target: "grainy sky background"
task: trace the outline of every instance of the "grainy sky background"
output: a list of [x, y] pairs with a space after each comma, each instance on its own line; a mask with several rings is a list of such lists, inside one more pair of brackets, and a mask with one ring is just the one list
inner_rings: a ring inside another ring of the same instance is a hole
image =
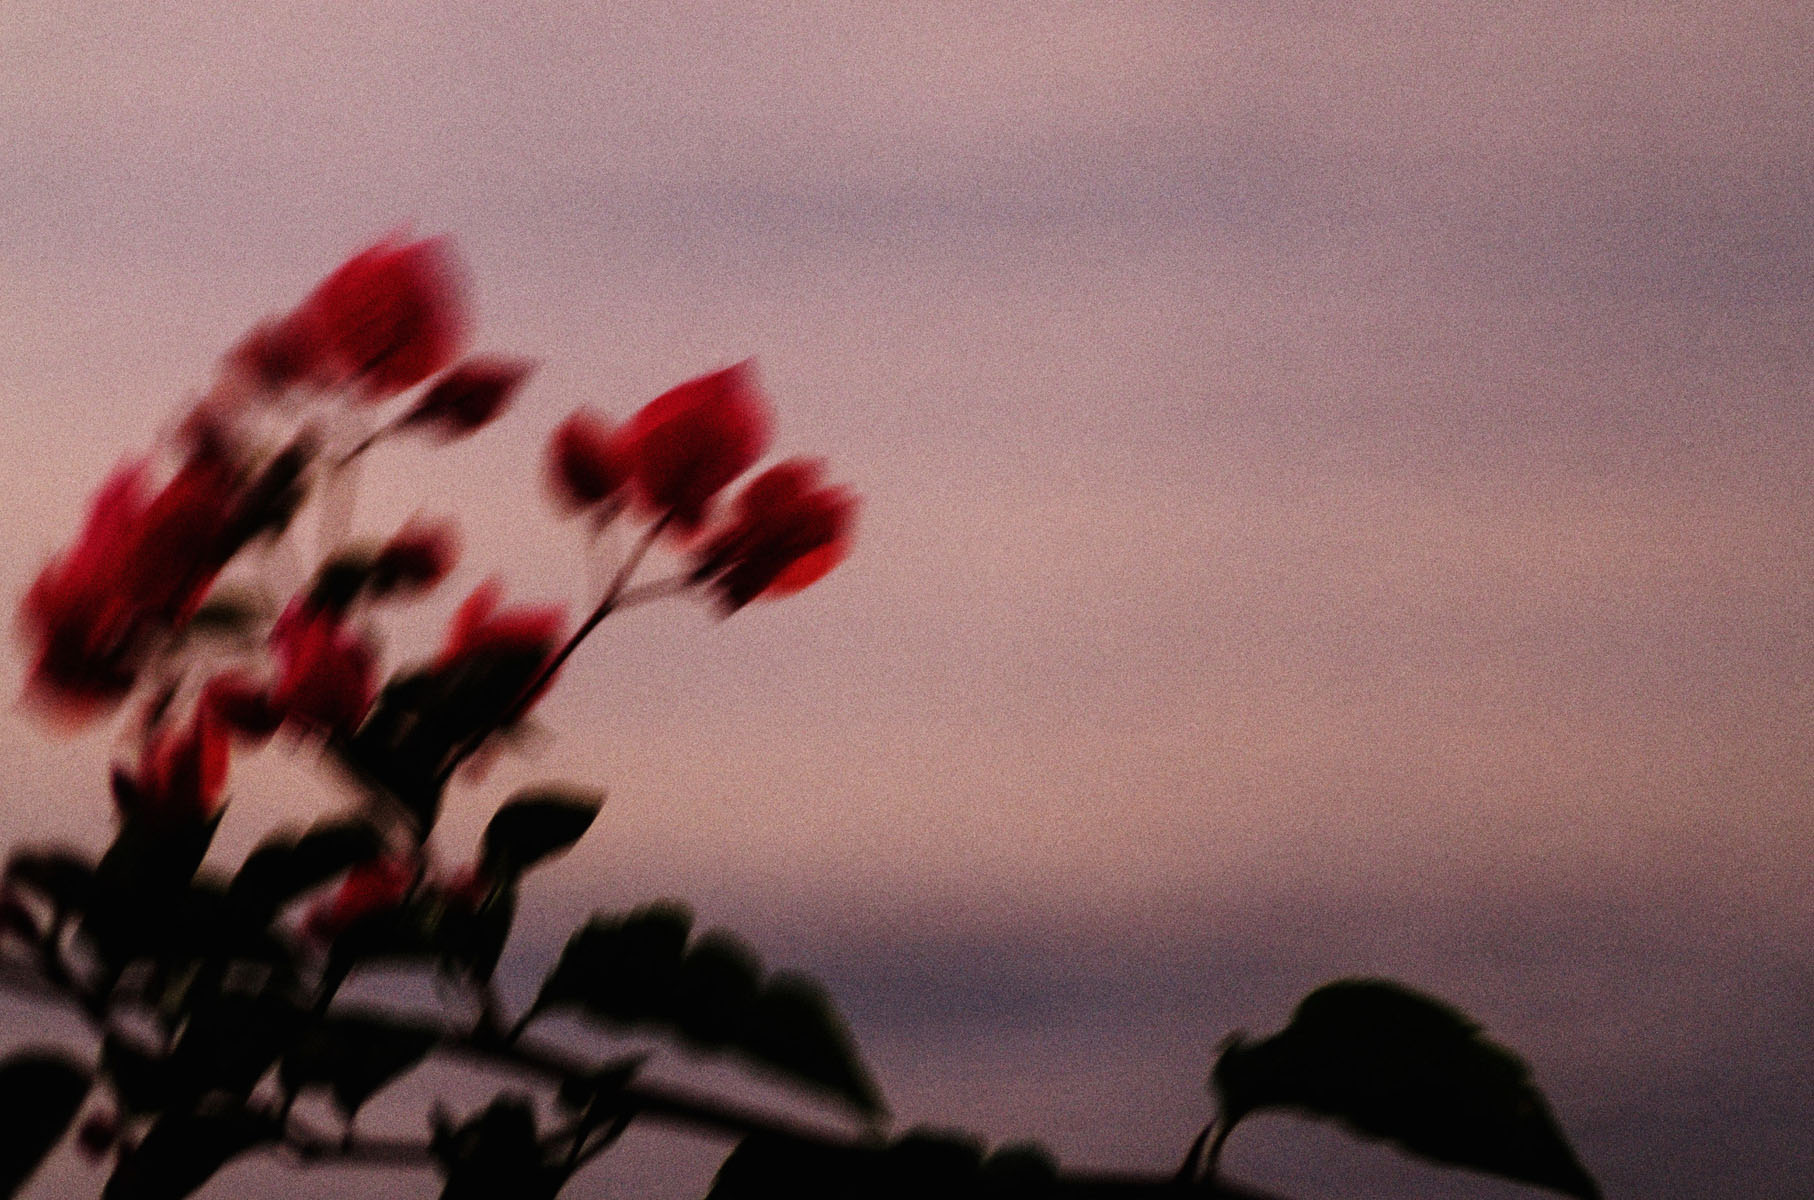
[[[547, 873], [507, 977], [521, 995], [583, 914], [670, 894], [833, 985], [905, 1126], [926, 1121], [1049, 1143], [1067, 1162], [1162, 1169], [1209, 1113], [1201, 1082], [1223, 1033], [1276, 1029], [1304, 991], [1338, 974], [1385, 974], [1450, 997], [1526, 1056], [1611, 1197], [1804, 1197], [1813, 1184], [1814, 974], [1810, 783], [1814, 234], [1814, 19], [1797, 3], [1263, 4], [204, 4], [11, 1], [0, 8], [0, 586], [17, 598], [117, 459], [140, 452], [251, 321], [289, 306], [344, 256], [403, 224], [455, 237], [473, 286], [481, 347], [544, 363], [509, 419], [457, 451], [379, 453], [363, 479], [359, 527], [381, 532], [414, 510], [462, 515], [468, 564], [395, 644], [395, 662], [425, 652], [464, 590], [497, 569], [517, 596], [585, 601], [601, 571], [542, 505], [536, 473], [546, 432], [580, 402], [623, 414], [677, 381], [753, 354], [780, 416], [780, 453], [817, 453], [867, 499], [856, 557], [808, 594], [719, 623], [686, 605], [642, 610], [606, 627], [543, 706], [551, 738], [453, 807], [441, 851], [459, 862], [495, 800], [516, 781], [565, 776], [605, 783], [613, 800], [583, 848]], [[1312, 1124], [1271, 1117], [1230, 1143], [1230, 1171], [1293, 1196], [1507, 1197], [1522, 1190], [1411, 1163]], [[56, 742], [19, 712], [0, 720], [8, 840], [104, 839], [109, 731]], [[638, 1138], [574, 1184], [574, 1195], [698, 1195], [720, 1147]], [[223, 852], [332, 799], [277, 755], [237, 769]], [[225, 1174], [206, 1194], [433, 1196], [432, 1179], [367, 1172], [291, 1179], [255, 1163]], [[34, 1195], [92, 1195], [98, 1180], [74, 1159], [57, 1163]], [[422, 1111], [407, 1094], [376, 1105], [378, 1124]]]

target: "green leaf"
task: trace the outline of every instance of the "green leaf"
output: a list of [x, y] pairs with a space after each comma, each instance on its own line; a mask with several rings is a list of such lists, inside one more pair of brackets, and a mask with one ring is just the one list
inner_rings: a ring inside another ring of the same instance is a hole
[[280, 836], [267, 840], [249, 854], [229, 887], [229, 898], [252, 922], [265, 924], [288, 902], [350, 868], [377, 857], [384, 849], [382, 838], [371, 826], [361, 821], [323, 823], [298, 837]]
[[539, 788], [517, 792], [494, 815], [483, 835], [482, 849], [485, 866], [503, 875], [514, 875], [569, 848], [589, 829], [605, 799], [604, 792], [575, 789]]
[[847, 1030], [822, 988], [803, 975], [781, 972], [764, 979], [760, 960], [738, 938], [712, 931], [687, 947], [692, 918], [684, 907], [660, 903], [617, 918], [595, 918], [573, 936], [534, 1004], [535, 1011], [556, 1007], [577, 1007], [595, 1019], [618, 1026], [650, 1026], [676, 1036], [689, 1048], [704, 1052], [731, 1051], [790, 1080], [843, 1100], [864, 1114], [881, 1114], [884, 1104]]
[[215, 1113], [168, 1113], [153, 1123], [142, 1142], [119, 1163], [102, 1192], [102, 1200], [179, 1200], [195, 1191], [231, 1159], [261, 1143], [277, 1140], [282, 1133], [276, 1122], [238, 1107]]
[[0, 1060], [0, 1156], [0, 1196], [14, 1196], [67, 1131], [90, 1089], [90, 1072], [57, 1051], [25, 1051]]
[[1255, 1044], [1232, 1037], [1216, 1063], [1212, 1078], [1227, 1130], [1251, 1111], [1269, 1108], [1298, 1109], [1339, 1120], [1360, 1135], [1388, 1140], [1419, 1156], [1545, 1187], [1585, 1200], [1597, 1200], [1600, 1190], [1575, 1157], [1524, 1063], [1514, 1052], [1484, 1037], [1476, 1023], [1441, 1002], [1384, 980], [1341, 980], [1318, 989], [1301, 1002], [1284, 1030]]
[[328, 1017], [304, 1034], [285, 1054], [280, 1069], [280, 1080], [290, 1094], [312, 1084], [329, 1086], [335, 1102], [349, 1120], [367, 1100], [381, 1088], [419, 1063], [437, 1042], [435, 1033], [375, 1017]]

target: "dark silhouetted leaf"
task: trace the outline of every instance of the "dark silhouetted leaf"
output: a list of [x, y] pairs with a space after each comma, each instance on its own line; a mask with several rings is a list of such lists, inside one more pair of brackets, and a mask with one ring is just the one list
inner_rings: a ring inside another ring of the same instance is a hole
[[308, 1085], [329, 1086], [336, 1103], [349, 1120], [375, 1092], [422, 1060], [437, 1042], [434, 1033], [373, 1017], [328, 1017], [309, 1030], [284, 1055], [279, 1074], [286, 1091], [294, 1092]]
[[399, 907], [372, 913], [360, 918], [335, 937], [329, 955], [329, 973], [342, 979], [357, 966], [380, 962], [435, 962], [444, 955], [437, 943], [431, 914], [420, 902], [412, 901]]
[[621, 1024], [658, 1021], [670, 1010], [674, 984], [691, 926], [691, 913], [682, 906], [661, 903], [636, 910], [622, 919], [595, 918], [573, 935], [536, 1002], [537, 1009], [566, 1004], [580, 1006], [593, 1016]]
[[441, 774], [471, 743], [495, 732], [541, 669], [548, 650], [543, 647], [495, 647], [466, 652], [451, 664], [402, 674], [388, 683], [354, 737], [334, 745], [341, 759], [364, 780], [397, 800], [414, 817], [419, 833], [430, 829], [437, 819], [445, 782]]
[[418, 833], [424, 833], [435, 824], [445, 784], [437, 777], [458, 736], [443, 729], [432, 714], [441, 690], [437, 676], [427, 670], [399, 675], [388, 682], [353, 738], [330, 742], [330, 747], [362, 781], [396, 801], [415, 821]]
[[167, 828], [131, 820], [125, 822], [94, 871], [84, 925], [104, 959], [116, 966], [136, 958], [170, 958], [192, 955], [221, 931], [204, 910], [209, 900], [196, 894], [192, 883], [218, 824], [218, 815], [210, 821]]
[[763, 968], [759, 958], [738, 939], [719, 931], [710, 931], [695, 941], [683, 958], [676, 983], [674, 1020], [679, 1030], [701, 1048], [739, 1047], [747, 1042], [751, 1021], [757, 1016]]
[[255, 994], [198, 992], [191, 989], [189, 1019], [169, 1058], [174, 1078], [181, 1080], [191, 1097], [214, 1089], [245, 1097], [305, 1029], [309, 1018], [301, 1002], [274, 989]]
[[82, 1105], [90, 1086], [89, 1071], [55, 1051], [26, 1051], [0, 1060], [0, 1196], [13, 1197], [63, 1136]]
[[229, 1109], [215, 1113], [169, 1113], [154, 1122], [143, 1140], [117, 1167], [102, 1192], [102, 1200], [178, 1200], [191, 1194], [234, 1157], [262, 1143], [276, 1140], [281, 1132], [275, 1122], [242, 1109]]
[[865, 1113], [880, 1113], [883, 1108], [880, 1094], [860, 1059], [847, 1028], [824, 990], [812, 979], [792, 973], [776, 973], [764, 987], [742, 1048], [758, 1061], [800, 1081], [813, 1084], [844, 1099]]
[[21, 851], [8, 861], [5, 877], [8, 882], [28, 888], [50, 902], [53, 907], [62, 911], [81, 912], [88, 906], [93, 886], [94, 868], [78, 853], [68, 850], [47, 849]]
[[103, 1041], [101, 1051], [101, 1068], [111, 1081], [116, 1096], [126, 1110], [141, 1113], [155, 1113], [167, 1107], [180, 1089], [169, 1061], [128, 1040], [116, 1032], [108, 1032]]
[[310, 586], [309, 601], [315, 608], [337, 613], [345, 611], [373, 577], [375, 554], [369, 550], [355, 549], [342, 551], [322, 564]]
[[251, 638], [258, 625], [271, 616], [269, 605], [256, 593], [240, 589], [216, 588], [188, 621], [184, 631], [191, 635], [210, 635], [241, 639]]
[[762, 1200], [777, 1196], [795, 1200], [912, 1200], [1029, 1200], [1055, 1194], [1055, 1173], [1030, 1167], [1023, 1154], [1011, 1154], [1000, 1171], [985, 1166], [981, 1142], [965, 1134], [943, 1131], [915, 1130], [889, 1146], [817, 1146], [776, 1135], [754, 1135], [743, 1140], [721, 1166], [706, 1200]]
[[569, 1076], [562, 1079], [556, 1098], [561, 1105], [570, 1110], [587, 1111], [600, 1102], [610, 1102], [634, 1079], [648, 1059], [649, 1055], [640, 1053], [620, 1057], [606, 1063], [590, 1074], [582, 1077]]
[[486, 982], [491, 978], [509, 937], [517, 905], [515, 886], [506, 886], [493, 890], [476, 909], [466, 909], [457, 904], [443, 905], [435, 924], [435, 943], [439, 947], [443, 964], [449, 971], [462, 973], [480, 982]]
[[378, 857], [385, 847], [377, 832], [362, 821], [324, 823], [298, 837], [276, 837], [260, 845], [247, 858], [229, 887], [229, 900], [243, 907], [246, 919], [265, 924], [287, 902], [352, 867]]
[[583, 835], [594, 820], [605, 799], [603, 792], [572, 789], [537, 788], [516, 793], [497, 811], [484, 833], [482, 847], [485, 866], [505, 876], [517, 874], [545, 859], [565, 851]]
[[1058, 1165], [1051, 1153], [1038, 1143], [1024, 1142], [1003, 1146], [990, 1155], [983, 1165], [982, 1171], [987, 1194], [1005, 1199], [1048, 1195], [1055, 1189], [1058, 1179]]
[[537, 1138], [533, 1109], [525, 1099], [503, 1096], [457, 1129], [437, 1131], [433, 1150], [442, 1163], [447, 1181], [440, 1200], [498, 1200], [499, 1196], [520, 1200], [552, 1200], [568, 1175], [563, 1165], [547, 1162]]
[[763, 981], [760, 960], [737, 939], [721, 932], [708, 933], [687, 949], [692, 917], [682, 906], [663, 904], [641, 909], [619, 919], [595, 918], [573, 936], [537, 999], [535, 1010], [571, 1006], [612, 1025], [648, 1025], [678, 1036], [683, 1044], [700, 1051], [732, 1051], [793, 1081], [840, 1098], [867, 1115], [882, 1112], [882, 1101], [845, 1027], [821, 987], [804, 976], [780, 972]]
[[1599, 1189], [1579, 1163], [1530, 1077], [1529, 1068], [1516, 1054], [1482, 1036], [1478, 1025], [1445, 1004], [1386, 981], [1347, 979], [1321, 987], [1301, 1002], [1286, 1029], [1255, 1044], [1232, 1038], [1215, 1066], [1212, 1079], [1227, 1128], [1258, 1108], [1290, 1108], [1338, 1119], [1362, 1135], [1389, 1140], [1418, 1155], [1553, 1189], [1586, 1200], [1597, 1200]]

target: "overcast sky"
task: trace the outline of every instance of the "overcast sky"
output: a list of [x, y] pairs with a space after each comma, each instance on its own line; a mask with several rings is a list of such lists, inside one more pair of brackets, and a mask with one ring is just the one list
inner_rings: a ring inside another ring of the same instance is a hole
[[[606, 625], [542, 707], [550, 738], [452, 807], [441, 852], [461, 860], [495, 800], [521, 779], [596, 780], [613, 799], [582, 849], [548, 872], [512, 975], [524, 986], [583, 914], [671, 894], [834, 985], [904, 1124], [926, 1120], [1050, 1143], [1069, 1163], [1166, 1168], [1209, 1113], [1201, 1082], [1223, 1032], [1277, 1028], [1304, 991], [1337, 974], [1388, 974], [1454, 999], [1529, 1057], [1586, 1162], [1615, 1197], [1802, 1197], [1814, 1176], [1806, 1098], [1814, 1093], [1810, 761], [1814, 434], [1808, 399], [1814, 276], [1814, 20], [1797, 4], [945, 4], [45, 3], [0, 6], [0, 533], [4, 595], [19, 596], [115, 461], [143, 450], [246, 326], [293, 303], [347, 254], [402, 226], [452, 236], [468, 271], [482, 348], [543, 363], [509, 418], [453, 452], [380, 451], [362, 478], [358, 526], [381, 532], [416, 510], [461, 515], [469, 558], [442, 596], [397, 630], [393, 663], [427, 652], [460, 595], [495, 570], [518, 596], [586, 602], [601, 574], [543, 504], [536, 472], [547, 431], [581, 402], [623, 415], [679, 380], [753, 355], [778, 414], [779, 454], [819, 454], [865, 501], [854, 557], [807, 594], [719, 621], [682, 603]], [[1520, 1195], [1280, 1118], [1235, 1138], [1229, 1168], [1296, 1197]], [[103, 837], [111, 730], [55, 741], [20, 712], [0, 721], [10, 840]], [[235, 770], [225, 851], [329, 799], [277, 754]], [[712, 1151], [642, 1144], [575, 1186], [696, 1194]], [[43, 1194], [94, 1189], [67, 1163]], [[369, 1185], [432, 1196], [418, 1178]]]

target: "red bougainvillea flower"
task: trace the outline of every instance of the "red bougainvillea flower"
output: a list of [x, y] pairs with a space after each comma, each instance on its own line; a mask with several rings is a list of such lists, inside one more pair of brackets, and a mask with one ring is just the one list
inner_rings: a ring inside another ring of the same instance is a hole
[[381, 548], [372, 562], [370, 588], [378, 595], [414, 595], [432, 589], [445, 579], [459, 558], [459, 540], [457, 528], [451, 521], [430, 523], [412, 519]]
[[525, 606], [508, 609], [499, 609], [503, 591], [501, 583], [494, 578], [481, 583], [456, 612], [435, 666], [443, 668], [471, 655], [488, 652], [514, 652], [539, 651], [549, 657], [559, 647], [566, 618], [562, 606]]
[[[502, 585], [494, 578], [478, 586], [455, 614], [442, 649], [434, 665], [439, 671], [457, 671], [474, 658], [482, 656], [518, 656], [538, 663], [537, 674], [560, 650], [567, 617], [562, 606], [525, 606], [501, 610]], [[552, 675], [521, 700], [525, 709], [542, 695], [554, 679]], [[514, 697], [499, 697], [500, 705], [513, 705]]]
[[256, 387], [269, 390], [279, 390], [294, 384], [322, 386], [333, 382], [336, 366], [327, 344], [325, 332], [315, 315], [304, 310], [283, 318], [265, 321], [254, 327], [226, 354], [225, 361], [229, 369]]
[[274, 705], [266, 688], [246, 674], [239, 672], [227, 672], [213, 677], [204, 687], [199, 702], [200, 708], [228, 732], [251, 744], [261, 744], [270, 738], [282, 723], [283, 711]]
[[493, 878], [475, 865], [467, 865], [457, 871], [436, 889], [449, 907], [475, 913], [490, 895], [494, 882]]
[[320, 943], [331, 942], [361, 920], [397, 908], [407, 896], [417, 874], [415, 866], [407, 860], [396, 857], [381, 857], [355, 867], [350, 870], [333, 896], [313, 906], [304, 920], [303, 931], [306, 936]]
[[756, 386], [752, 364], [747, 362], [686, 382], [654, 399], [631, 419], [627, 434], [634, 448], [633, 479], [638, 500], [650, 514], [673, 514], [672, 519], [684, 533], [697, 529], [715, 495], [760, 458], [770, 439], [770, 423], [767, 405]]
[[447, 240], [439, 238], [404, 244], [388, 240], [355, 255], [320, 283], [291, 318], [295, 338], [319, 339], [321, 359], [335, 364], [340, 375], [361, 381], [369, 399], [379, 399], [412, 386], [448, 366], [458, 354], [468, 327], [456, 268]]
[[207, 821], [217, 811], [227, 775], [229, 748], [225, 734], [206, 712], [198, 712], [188, 727], [177, 731], [166, 724], [153, 730], [144, 747], [136, 773], [116, 769], [113, 776], [113, 795], [124, 819], [159, 826], [192, 825]]
[[46, 565], [24, 599], [20, 612], [21, 629], [37, 650], [27, 694], [76, 719], [116, 702], [131, 686], [156, 635], [181, 625], [193, 612], [203, 593], [236, 547], [244, 525], [236, 519], [238, 499], [235, 475], [219, 458], [196, 457], [155, 497], [148, 495], [144, 462], [121, 467], [94, 498], [86, 525], [70, 552]]
[[708, 544], [692, 575], [694, 582], [710, 581], [725, 611], [732, 612], [759, 597], [790, 595], [816, 582], [847, 556], [859, 502], [846, 489], [820, 486], [821, 462], [794, 458], [777, 465], [753, 479], [737, 500], [731, 524]]
[[575, 513], [599, 505], [618, 494], [629, 481], [634, 463], [633, 447], [626, 428], [614, 428], [606, 418], [588, 408], [576, 411], [556, 429], [549, 442], [547, 459], [549, 484], [559, 507]]
[[494, 358], [472, 358], [458, 365], [434, 383], [418, 403], [399, 421], [399, 427], [418, 429], [445, 443], [471, 434], [500, 415], [511, 401], [516, 391], [535, 367], [529, 361]]
[[345, 628], [337, 613], [302, 602], [293, 605], [274, 625], [269, 639], [281, 665], [278, 678], [270, 694], [270, 702], [286, 722], [329, 735], [351, 733], [363, 719], [375, 697], [376, 654], [365, 640]]

